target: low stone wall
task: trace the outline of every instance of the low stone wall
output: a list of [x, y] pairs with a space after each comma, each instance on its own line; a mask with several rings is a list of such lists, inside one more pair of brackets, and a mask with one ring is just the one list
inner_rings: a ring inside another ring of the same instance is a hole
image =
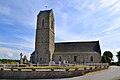
[[55, 70], [47, 71], [20, 71], [18, 70], [19, 71], [9, 70], [1, 70], [0, 73], [0, 79], [46, 79], [61, 78], [68, 78], [72, 77], [79, 76], [86, 74], [86, 73], [100, 70], [106, 69], [109, 67], [97, 67], [93, 69], [92, 68], [88, 69], [84, 68], [84, 70], [73, 70], [59, 71], [53, 71]]

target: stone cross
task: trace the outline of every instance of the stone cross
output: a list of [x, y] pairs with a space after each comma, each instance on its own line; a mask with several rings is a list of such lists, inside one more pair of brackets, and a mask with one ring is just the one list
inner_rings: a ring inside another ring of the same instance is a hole
[[23, 55], [23, 54], [21, 52], [20, 57], [21, 60]]
[[25, 54], [24, 59], [24, 63], [27, 63], [27, 56]]
[[24, 59], [27, 59], [26, 55], [25, 54]]
[[20, 64], [23, 64], [23, 57], [22, 59], [23, 54], [21, 52], [20, 57]]

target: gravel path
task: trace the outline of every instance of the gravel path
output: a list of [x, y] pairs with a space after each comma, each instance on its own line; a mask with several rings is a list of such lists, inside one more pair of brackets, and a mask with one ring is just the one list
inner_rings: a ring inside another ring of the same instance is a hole
[[104, 70], [100, 71], [87, 74], [83, 76], [66, 79], [69, 80], [119, 80], [120, 78], [120, 67], [115, 66], [111, 66], [108, 70]]
[[[49, 79], [50, 80], [120, 80], [120, 67], [116, 66], [110, 66], [109, 69], [99, 71], [90, 73], [87, 74], [82, 76], [70, 78], [60, 79]], [[44, 80], [45, 80], [45, 79], [44, 78]], [[47, 79], [47, 80], [48, 80], [48, 79]]]

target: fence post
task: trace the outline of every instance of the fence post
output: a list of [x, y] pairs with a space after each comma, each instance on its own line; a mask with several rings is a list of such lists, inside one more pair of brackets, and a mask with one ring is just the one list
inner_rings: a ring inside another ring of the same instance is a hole
[[18, 71], [21, 71], [21, 69], [18, 69]]
[[75, 71], [79, 70], [77, 69], [79, 68], [75, 68]]
[[92, 69], [92, 67], [89, 68]]
[[86, 70], [86, 67], [84, 67], [84, 70]]
[[69, 71], [69, 69], [66, 69], [66, 71]]
[[3, 69], [5, 68], [1, 68], [1, 71], [5, 70]]
[[13, 71], [13, 68], [11, 68], [11, 71]]
[[33, 68], [32, 67], [32, 71], [35, 71], [37, 69]]
[[51, 69], [51, 71], [54, 71], [54, 69]]

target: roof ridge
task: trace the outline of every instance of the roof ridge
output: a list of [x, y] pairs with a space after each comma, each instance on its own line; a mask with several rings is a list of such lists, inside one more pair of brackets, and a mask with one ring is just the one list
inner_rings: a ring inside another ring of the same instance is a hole
[[75, 41], [73, 42], [55, 42], [56, 44], [59, 43], [89, 43], [96, 42], [100, 42], [98, 41], [77, 41], [79, 42]]
[[48, 9], [50, 10], [41, 10], [38, 14], [37, 16], [43, 13], [45, 13], [50, 14], [52, 11], [52, 9]]

